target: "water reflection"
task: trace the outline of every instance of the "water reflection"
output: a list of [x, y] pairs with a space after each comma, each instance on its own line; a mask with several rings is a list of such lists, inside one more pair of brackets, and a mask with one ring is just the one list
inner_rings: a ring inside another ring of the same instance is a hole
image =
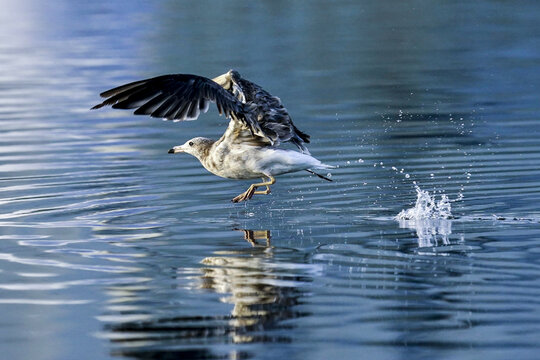
[[[294, 309], [303, 293], [298, 287], [301, 283], [310, 282], [311, 278], [293, 273], [286, 267], [282, 268], [276, 263], [272, 261], [273, 257], [272, 247], [262, 247], [255, 250], [250, 249], [217, 254], [203, 259], [201, 263], [207, 266], [202, 268], [201, 288], [210, 289], [221, 295], [220, 301], [234, 305], [229, 323], [232, 330], [230, 339], [234, 342], [252, 342], [256, 341], [289, 342], [293, 340], [289, 337], [266, 335], [262, 337], [252, 332], [280, 327], [279, 322], [286, 319], [294, 318], [304, 315]], [[248, 241], [255, 246], [255, 242], [252, 237], [255, 232], [248, 230], [244, 230]], [[268, 236], [270, 231], [260, 231]]]
[[452, 233], [452, 220], [446, 219], [399, 219], [399, 227], [403, 229], [408, 229], [415, 230], [418, 241], [418, 248], [427, 247], [433, 247], [449, 245], [450, 241], [449, 237]]
[[[170, 303], [160, 308], [162, 292], [151, 293], [151, 288], [127, 287], [110, 292], [114, 296], [119, 296], [112, 303], [119, 304], [129, 299], [131, 306], [117, 308], [125, 310], [120, 316], [108, 315], [100, 318], [108, 322], [103, 335], [116, 345], [113, 355], [140, 358], [161, 358], [166, 355], [194, 359], [208, 359], [225, 357], [234, 358], [248, 358], [253, 355], [247, 353], [227, 352], [227, 355], [214, 353], [205, 348], [184, 350], [194, 344], [220, 343], [225, 344], [241, 344], [258, 342], [289, 343], [293, 341], [290, 330], [295, 326], [283, 323], [286, 320], [310, 315], [298, 308], [306, 294], [304, 286], [312, 281], [310, 266], [277, 261], [274, 257], [276, 251], [282, 256], [285, 249], [275, 250], [270, 244], [270, 230], [233, 229], [244, 234], [244, 238], [252, 246], [231, 250], [215, 251], [200, 261], [201, 267], [193, 269], [176, 268], [177, 285], [176, 292], [170, 298], [179, 298], [179, 304], [192, 297], [209, 300], [209, 293], [216, 293], [218, 301], [201, 302], [196, 310], [186, 311], [181, 305], [171, 309]], [[187, 286], [183, 286], [186, 274], [191, 281]], [[128, 313], [138, 309], [139, 315]], [[218, 304], [229, 304], [233, 307], [223, 307]]]
[[[252, 246], [264, 246], [269, 247], [270, 243], [271, 235], [269, 230], [257, 230], [237, 229], [233, 229], [235, 230], [242, 231], [244, 234], [244, 239], [249, 242]], [[261, 240], [259, 239], [265, 240], [265, 244], [263, 245], [257, 242], [257, 240]]]

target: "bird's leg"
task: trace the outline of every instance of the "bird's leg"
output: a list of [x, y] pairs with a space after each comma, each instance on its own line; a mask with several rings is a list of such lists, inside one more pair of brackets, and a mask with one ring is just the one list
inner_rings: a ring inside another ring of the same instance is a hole
[[266, 190], [256, 191], [255, 190], [254, 194], [262, 194], [266, 195], [270, 193], [271, 191], [271, 190], [269, 186], [275, 183], [275, 179], [273, 177], [269, 177], [270, 181], [266, 182], [265, 179], [266, 178], [262, 178], [264, 185], [265, 183]]
[[253, 195], [255, 191], [255, 190], [259, 184], [252, 184], [245, 192], [237, 196], [230, 201], [235, 202], [239, 202], [249, 200]]
[[[239, 195], [232, 199], [232, 202], [237, 202], [246, 201], [250, 199], [251, 199], [254, 194], [269, 194], [270, 190], [269, 185], [271, 185], [275, 183], [275, 178], [271, 177], [273, 176], [268, 176], [269, 180], [270, 181], [266, 181], [263, 177], [263, 182], [250, 185], [250, 187], [243, 193]], [[254, 191], [261, 186], [266, 186], [266, 190], [262, 191]]]
[[276, 179], [268, 175], [269, 181], [265, 181], [264, 177], [263, 179], [262, 177], [263, 183], [259, 184], [262, 186], [263, 184], [266, 188], [266, 190], [256, 191], [254, 191], [254, 194], [262, 194], [266, 195], [270, 193], [271, 191], [270, 187], [268, 186], [274, 184], [276, 180], [274, 180]]

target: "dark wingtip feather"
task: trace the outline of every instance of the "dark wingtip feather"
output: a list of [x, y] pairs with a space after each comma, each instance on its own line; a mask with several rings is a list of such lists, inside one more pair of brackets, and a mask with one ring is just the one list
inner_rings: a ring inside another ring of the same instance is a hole
[[100, 96], [104, 98], [108, 98], [117, 94], [131, 89], [137, 86], [142, 85], [150, 80], [154, 80], [152, 79], [144, 79], [146, 80], [141, 80], [122, 85], [105, 91], [101, 93], [100, 92]]
[[301, 131], [295, 126], [293, 125], [294, 130], [297, 136], [301, 138], [305, 143], [310, 143], [310, 135], [307, 134]]
[[329, 178], [315, 172], [311, 170], [307, 169], [305, 170], [310, 173], [319, 177], [320, 178], [330, 182], [333, 182], [333, 180]]
[[91, 108], [89, 109], [92, 110], [93, 110], [101, 108], [106, 104], [103, 103], [99, 103], [101, 104], [98, 104], [94, 106]]

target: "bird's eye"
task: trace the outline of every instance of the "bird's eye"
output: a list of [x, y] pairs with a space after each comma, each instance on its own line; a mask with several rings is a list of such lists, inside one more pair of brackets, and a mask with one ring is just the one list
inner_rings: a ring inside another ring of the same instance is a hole
[[193, 146], [193, 142], [190, 141], [189, 144], [189, 146]]

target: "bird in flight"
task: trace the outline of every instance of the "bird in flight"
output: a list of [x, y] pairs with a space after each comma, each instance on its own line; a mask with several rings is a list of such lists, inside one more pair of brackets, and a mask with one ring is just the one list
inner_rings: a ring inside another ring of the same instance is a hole
[[[332, 180], [315, 172], [316, 169], [329, 169], [334, 167], [325, 164], [311, 156], [305, 145], [311, 137], [297, 128], [279, 98], [272, 95], [259, 86], [241, 77], [237, 71], [231, 70], [213, 79], [195, 75], [183, 74], [165, 75], [129, 83], [106, 91], [100, 94], [105, 100], [91, 109], [97, 109], [110, 104], [114, 109], [136, 109], [133, 114], [150, 116], [175, 121], [196, 120], [201, 113], [208, 110], [210, 102], [215, 103], [220, 114], [224, 114], [230, 121], [226, 130], [220, 139], [216, 140], [200, 137], [194, 138], [169, 150], [173, 154], [185, 152], [195, 156], [208, 171], [220, 177], [231, 179], [249, 179], [262, 178], [262, 182], [252, 184], [246, 191], [232, 199], [233, 203], [249, 200], [256, 194], [270, 194], [270, 186], [276, 182], [274, 176], [304, 170], [328, 181]], [[297, 146], [300, 151], [279, 148], [280, 143], [289, 142]], [[257, 189], [265, 186], [265, 190]]]

